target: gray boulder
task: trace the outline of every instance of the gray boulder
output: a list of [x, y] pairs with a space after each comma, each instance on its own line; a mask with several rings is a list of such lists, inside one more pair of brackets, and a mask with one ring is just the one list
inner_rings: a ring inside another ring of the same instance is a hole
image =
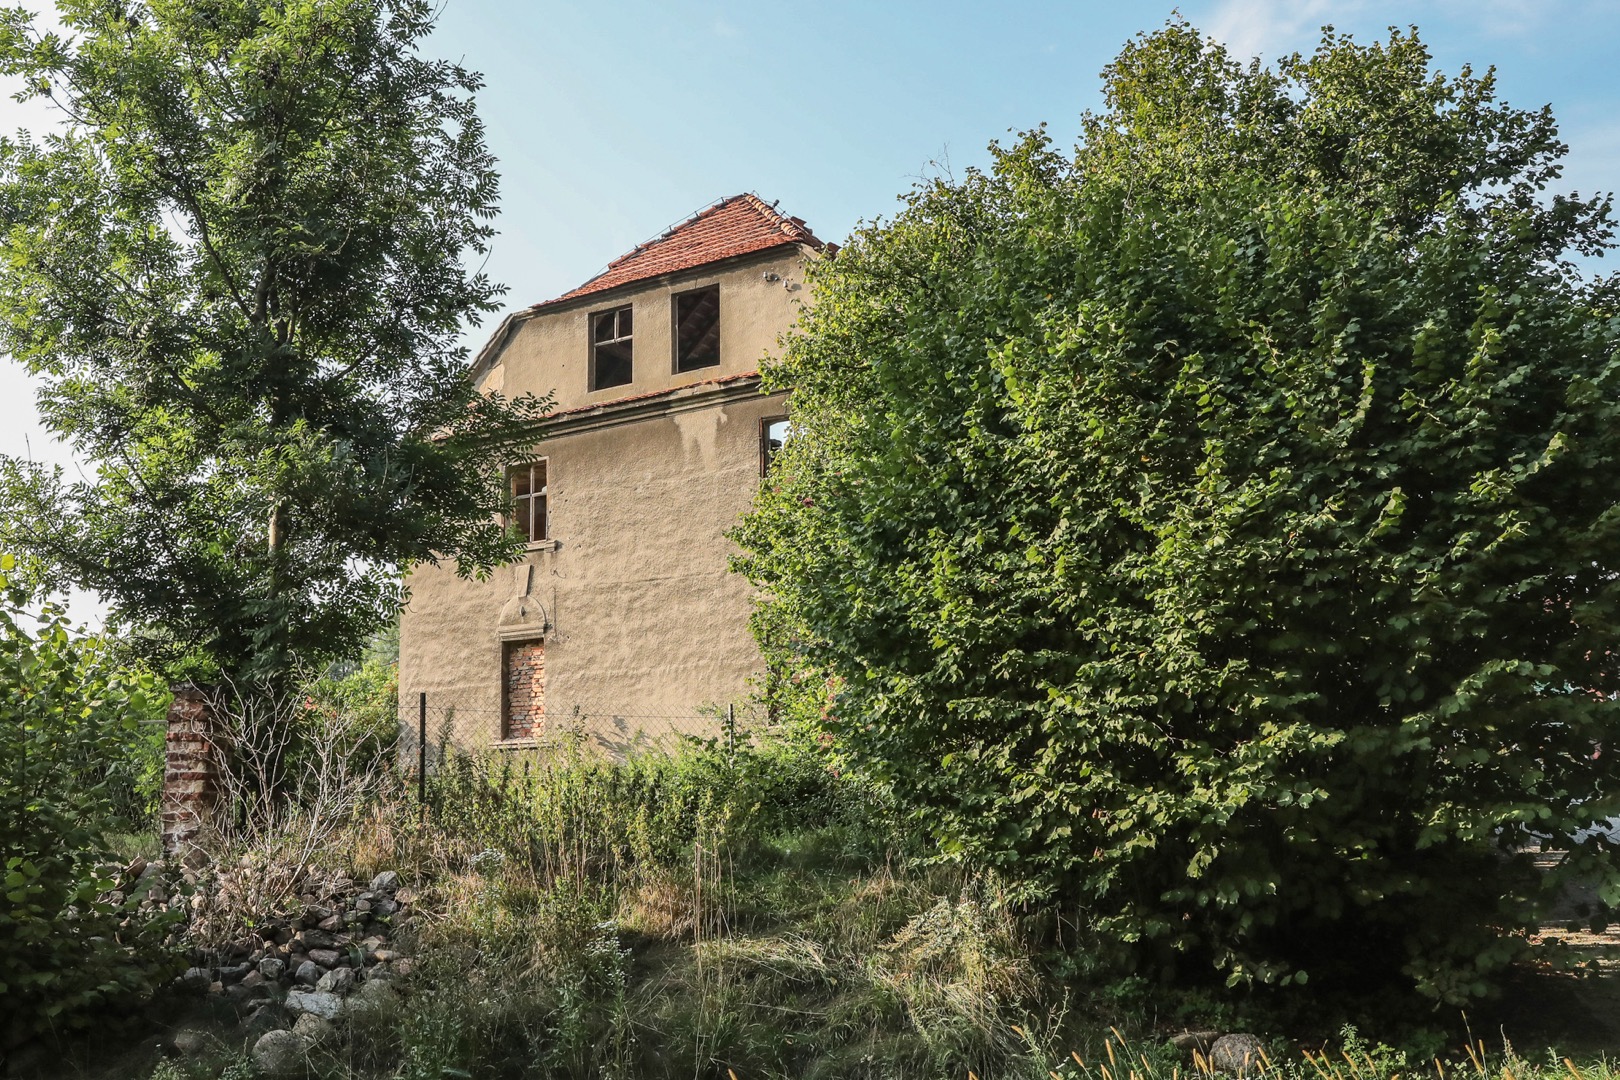
[[1185, 1055], [1202, 1054], [1207, 1058], [1214, 1044], [1221, 1036], [1221, 1032], [1208, 1030], [1188, 1030], [1172, 1037], [1169, 1042]]
[[387, 980], [374, 980], [368, 979], [360, 984], [354, 995], [347, 999], [345, 1005], [348, 1015], [362, 1022], [375, 1022], [392, 1014], [399, 1005], [400, 995]]
[[195, 1028], [182, 1028], [174, 1033], [169, 1041], [183, 1057], [196, 1057], [207, 1053], [217, 1045], [215, 1039], [206, 1031]]
[[372, 978], [361, 984], [355, 997], [357, 1001], [375, 1005], [386, 1004], [391, 1004], [399, 999], [399, 994], [387, 979], [378, 979]]
[[312, 951], [318, 949], [330, 949], [335, 943], [335, 939], [332, 933], [318, 929], [310, 929], [301, 932], [301, 939], [307, 951]]
[[223, 984], [228, 986], [239, 982], [253, 970], [253, 965], [246, 963], [240, 963], [219, 968], [219, 981]]
[[287, 968], [285, 962], [276, 958], [266, 958], [259, 963], [258, 968], [259, 973], [267, 980], [273, 982], [279, 980]]
[[351, 968], [339, 967], [329, 971], [321, 978], [316, 987], [318, 991], [327, 992], [341, 995], [347, 993], [353, 988], [355, 981], [355, 974]]
[[400, 879], [398, 873], [394, 871], [384, 871], [372, 879], [369, 888], [371, 892], [392, 892], [398, 889]]
[[180, 983], [185, 989], [197, 993], [206, 993], [213, 980], [209, 968], [193, 967], [187, 969], [180, 977]]
[[343, 954], [335, 949], [315, 948], [308, 952], [309, 959], [324, 968], [330, 968], [338, 966]]
[[294, 1013], [311, 1013], [327, 1020], [336, 1020], [343, 1010], [343, 999], [334, 993], [322, 991], [293, 990], [288, 993], [285, 1002], [285, 1007]]
[[324, 1044], [335, 1036], [337, 1029], [332, 1022], [313, 1013], [305, 1013], [299, 1016], [292, 1029], [293, 1033], [305, 1039], [309, 1045], [316, 1046]]
[[1264, 1068], [1263, 1045], [1258, 1037], [1245, 1033], [1235, 1033], [1223, 1036], [1215, 1041], [1209, 1051], [1209, 1062], [1214, 1071], [1241, 1077], [1259, 1074]]
[[251, 1054], [255, 1068], [262, 1076], [279, 1079], [301, 1077], [306, 1074], [309, 1043], [301, 1036], [286, 1030], [274, 1030], [264, 1034], [255, 1042]]
[[265, 1003], [251, 1013], [243, 1024], [244, 1041], [248, 1047], [252, 1047], [266, 1033], [287, 1028], [291, 1022], [290, 1014], [282, 1007], [273, 1003]]
[[295, 970], [295, 981], [301, 985], [312, 986], [316, 985], [323, 974], [323, 970], [314, 960], [306, 959]]

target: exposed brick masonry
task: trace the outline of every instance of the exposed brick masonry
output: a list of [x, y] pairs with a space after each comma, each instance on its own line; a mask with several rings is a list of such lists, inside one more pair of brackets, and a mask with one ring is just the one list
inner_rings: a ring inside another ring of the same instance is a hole
[[545, 674], [544, 645], [542, 641], [507, 642], [504, 646], [505, 711], [502, 736], [507, 739], [533, 738], [542, 733], [544, 725]]
[[165, 769], [160, 807], [162, 847], [165, 855], [189, 862], [195, 855], [194, 842], [206, 817], [214, 809], [219, 793], [218, 754], [213, 742], [212, 711], [207, 693], [196, 686], [185, 684], [174, 688], [175, 695], [167, 714]]

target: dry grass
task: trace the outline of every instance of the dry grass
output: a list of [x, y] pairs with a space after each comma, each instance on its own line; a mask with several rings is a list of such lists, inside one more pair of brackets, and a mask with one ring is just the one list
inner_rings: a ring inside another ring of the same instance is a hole
[[[318, 1065], [331, 1080], [443, 1080], [447, 1077], [733, 1077], [737, 1080], [974, 1077], [984, 1080], [1190, 1080], [1213, 1076], [1209, 1061], [1177, 1053], [1138, 995], [1127, 998], [1055, 978], [1028, 925], [990, 878], [960, 868], [915, 862], [871, 793], [829, 773], [811, 756], [763, 748], [732, 758], [710, 748], [613, 765], [569, 754], [515, 764], [510, 756], [466, 759], [437, 778], [434, 813], [424, 816], [402, 790], [387, 791], [343, 819], [326, 848], [331, 870], [359, 877], [397, 868], [417, 887], [414, 987], [397, 1013], [361, 1019]], [[1351, 1030], [1307, 1049], [1275, 1042], [1252, 1074], [1260, 1080], [1416, 1080], [1617, 1080], [1605, 1061], [1523, 1061], [1508, 1048], [1489, 1056], [1478, 1041], [1440, 1063], [1364, 1042]]]

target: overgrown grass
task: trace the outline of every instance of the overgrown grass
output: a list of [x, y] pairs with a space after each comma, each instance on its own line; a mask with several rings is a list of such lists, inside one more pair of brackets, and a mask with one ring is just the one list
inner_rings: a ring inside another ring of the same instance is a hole
[[[1222, 998], [1091, 976], [1073, 926], [1059, 939], [1048, 914], [1009, 905], [993, 877], [930, 859], [878, 790], [831, 770], [811, 745], [768, 743], [731, 754], [711, 744], [613, 762], [573, 749], [452, 757], [434, 778], [425, 815], [399, 787], [351, 821], [327, 849], [336, 869], [362, 878], [384, 869], [399, 869], [421, 892], [410, 950], [418, 965], [395, 1004], [351, 1015], [341, 1039], [313, 1052], [313, 1076], [402, 1080], [476, 1078], [898, 1078], [961, 1077], [1071, 1080], [1192, 1080], [1209, 1062], [1184, 1056], [1165, 1037], [1184, 1027], [1280, 1031]], [[1404, 1050], [1366, 1041], [1350, 1028], [1307, 1044], [1269, 1036], [1266, 1080], [1387, 1080], [1433, 1073], [1437, 1080], [1539, 1080], [1554, 1075], [1609, 1080], [1608, 1062], [1588, 1057], [1570, 1065], [1550, 1051], [1524, 1060], [1511, 1048], [1403, 1039]], [[245, 1058], [166, 1063], [153, 1076], [162, 1080], [248, 1076]]]
[[[708, 745], [614, 763], [567, 750], [524, 757], [457, 758], [435, 778], [432, 822], [421, 830], [392, 821], [357, 844], [377, 866], [403, 864], [434, 884], [427, 909], [446, 913], [420, 930], [421, 986], [397, 1035], [402, 1076], [437, 1076], [449, 1067], [492, 1076], [739, 1076], [933, 1075], [959, 1061], [992, 1071], [1016, 1049], [1007, 1020], [1024, 1017], [1037, 989], [1013, 916], [988, 884], [954, 869], [919, 866], [878, 792], [832, 773], [813, 752], [772, 743], [734, 756]], [[344, 1064], [373, 1069], [391, 1064], [373, 1055]], [[441, 1014], [466, 1018], [458, 1027], [434, 1021]]]

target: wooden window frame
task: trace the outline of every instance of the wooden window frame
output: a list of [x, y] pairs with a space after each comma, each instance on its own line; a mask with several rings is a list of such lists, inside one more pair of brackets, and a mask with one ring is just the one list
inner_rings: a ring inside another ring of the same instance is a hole
[[759, 422], [759, 464], [761, 477], [767, 477], [774, 455], [770, 447], [770, 428], [779, 423], [789, 423], [789, 418], [786, 414], [761, 418]]
[[[625, 304], [617, 307], [591, 312], [587, 318], [587, 332], [590, 355], [588, 378], [588, 391], [592, 392], [629, 385], [634, 381], [634, 304]], [[605, 384], [601, 381], [599, 370], [599, 352], [602, 346], [627, 344], [629, 368], [628, 376], [624, 381]], [[614, 319], [614, 336], [606, 340], [597, 340], [597, 329], [599, 321], [607, 315]], [[621, 316], [630, 313], [631, 332], [621, 333]]]
[[[550, 540], [549, 519], [550, 506], [549, 491], [549, 458], [540, 458], [510, 466], [507, 470], [508, 490], [513, 500], [515, 514], [513, 523], [525, 537], [528, 544], [542, 543]], [[524, 495], [517, 494], [517, 479], [524, 470], [528, 471], [529, 493]], [[539, 535], [535, 535], [534, 506], [538, 500], [540, 507]], [[540, 470], [541, 483], [537, 492], [534, 483], [536, 469]]]
[[[721, 363], [721, 344], [719, 340], [720, 316], [720, 285], [716, 283], [672, 294], [670, 308], [671, 316], [672, 371], [675, 375], [719, 367]], [[684, 299], [712, 293], [715, 300], [715, 319], [716, 341], [713, 359], [702, 363], [683, 363], [681, 344], [680, 306]]]

